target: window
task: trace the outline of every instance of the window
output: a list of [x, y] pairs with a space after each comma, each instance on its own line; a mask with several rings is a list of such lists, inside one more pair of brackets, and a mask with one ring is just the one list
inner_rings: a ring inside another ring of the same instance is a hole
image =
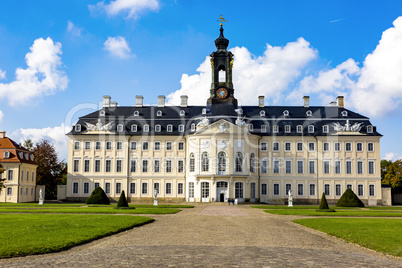
[[340, 147], [341, 149], [340, 144], [339, 142], [335, 142], [334, 145], [334, 149], [336, 152], [340, 152], [341, 151]]
[[278, 196], [280, 192], [280, 185], [278, 183], [274, 183], [273, 186], [273, 194], [274, 196]]
[[122, 160], [118, 159], [117, 161], [116, 159], [116, 172], [122, 172]]
[[11, 169], [7, 171], [7, 176], [8, 180], [11, 180], [9, 181], [13, 180], [13, 169], [12, 171]]
[[324, 192], [326, 196], [329, 196], [330, 194], [330, 185], [328, 184], [324, 184]]
[[350, 142], [346, 142], [348, 143], [345, 143], [345, 151], [348, 152], [352, 151], [352, 144]]
[[89, 172], [90, 170], [90, 160], [86, 159], [84, 161], [84, 172]]
[[373, 152], [374, 150], [374, 143], [369, 143], [367, 144], [368, 146], [368, 150], [369, 152]]
[[131, 126], [131, 132], [137, 132], [138, 127], [136, 126], [138, 125], [134, 124]]
[[94, 183], [94, 189], [97, 189], [95, 188], [100, 187], [100, 183], [99, 182], [95, 182], [97, 183]]
[[309, 141], [308, 146], [310, 152], [315, 151], [315, 143], [314, 142], [310, 142]]
[[261, 115], [259, 116], [265, 116], [266, 114], [267, 113], [263, 110], [261, 110], [259, 114]]
[[172, 192], [172, 184], [170, 183], [166, 183], [165, 190], [166, 190], [166, 194], [171, 194]]
[[154, 142], [154, 149], [155, 151], [159, 151], [160, 149], [160, 142]]
[[315, 193], [316, 185], [314, 184], [310, 184], [309, 187], [309, 195], [311, 196], [315, 196], [316, 194]]
[[80, 142], [79, 141], [75, 141], [74, 144], [74, 150], [79, 150], [80, 148]]
[[184, 132], [184, 125], [180, 124], [182, 125], [178, 125], [180, 126], [178, 128], [179, 132]]
[[250, 171], [251, 173], [255, 173], [256, 167], [256, 165], [254, 153], [251, 153], [250, 156]]
[[300, 151], [298, 152], [303, 151], [303, 143], [302, 142], [298, 142], [296, 145], [297, 149], [297, 151]]
[[190, 172], [195, 172], [195, 160], [194, 155], [192, 152], [190, 155], [190, 164], [189, 162], [190, 168]]
[[158, 116], [162, 116], [162, 111], [158, 110], [156, 114]]
[[291, 126], [290, 125], [286, 125], [285, 128], [285, 133], [291, 133]]
[[297, 173], [299, 174], [303, 174], [304, 172], [304, 160], [297, 160]]
[[189, 189], [188, 187], [189, 194], [189, 198], [194, 198], [194, 182], [189, 182]]
[[132, 159], [130, 162], [130, 172], [136, 172], [137, 161], [136, 159]]
[[105, 185], [105, 192], [106, 194], [110, 194], [111, 190], [111, 186], [109, 182], [106, 182]]
[[134, 116], [139, 116], [139, 111], [134, 111]]
[[160, 161], [159, 159], [155, 159], [154, 162], [154, 173], [156, 173], [160, 172]]
[[180, 173], [184, 172], [184, 160], [179, 160], [178, 163], [178, 172]]
[[122, 150], [123, 149], [123, 145], [121, 141], [117, 142], [116, 146], [116, 150]]
[[79, 124], [75, 125], [75, 130], [76, 132], [80, 132], [81, 130], [81, 126], [82, 125]]
[[310, 110], [306, 112], [306, 116], [311, 117], [312, 115], [312, 110], [311, 112]]
[[286, 109], [283, 113], [284, 116], [289, 116], [289, 111], [287, 110]]
[[106, 150], [111, 150], [112, 148], [112, 142], [108, 141], [106, 143]]
[[130, 149], [133, 150], [137, 150], [137, 142], [131, 142], [130, 145]]
[[131, 194], [135, 194], [136, 192], [136, 184], [132, 182], [131, 184], [130, 182], [130, 188], [129, 193]]
[[178, 183], [178, 195], [182, 195], [184, 192], [184, 184], [182, 183]]
[[242, 153], [238, 152], [236, 155], [235, 162], [235, 172], [242, 172], [243, 170], [243, 157]]
[[178, 149], [179, 151], [183, 151], [184, 149], [184, 142], [179, 142], [178, 145]]
[[346, 111], [342, 111], [341, 114], [341, 116], [345, 117], [348, 116], [348, 112]]
[[324, 152], [328, 152], [330, 149], [330, 143], [328, 142], [324, 142], [323, 145], [323, 150]]
[[142, 149], [143, 151], [147, 151], [149, 148], [149, 143], [146, 141], [142, 143]]
[[279, 131], [279, 126], [278, 125], [274, 125], [273, 128], [273, 133], [278, 133]]
[[26, 178], [28, 182], [29, 180], [29, 171], [26, 172]]
[[335, 160], [335, 174], [340, 174], [341, 172], [341, 161], [339, 160]]
[[261, 163], [261, 173], [267, 173], [268, 165], [268, 161], [266, 160], [262, 160]]
[[160, 192], [160, 184], [157, 182], [153, 184], [153, 190], [155, 193], [155, 190], [158, 195]]
[[120, 194], [121, 192], [121, 183], [119, 182], [117, 182], [115, 186], [115, 192], [116, 194]]
[[265, 183], [261, 184], [261, 195], [267, 195], [268, 194], [267, 191], [267, 185], [268, 184]]
[[235, 185], [235, 198], [243, 198], [243, 183], [241, 182], [236, 182]]
[[79, 160], [78, 159], [74, 159], [73, 162], [73, 172], [79, 172]]
[[83, 193], [85, 194], [89, 194], [89, 183], [88, 182], [84, 182], [83, 185]]
[[191, 126], [191, 128], [190, 128], [193, 133], [196, 129], [196, 127], [195, 123], [192, 123]]
[[368, 174], [375, 174], [374, 165], [374, 161], [368, 161]]
[[363, 147], [361, 142], [357, 143], [356, 144], [356, 151], [361, 152], [363, 151]]
[[249, 124], [248, 127], [249, 127], [249, 131], [253, 131], [253, 124]]
[[341, 185], [340, 184], [336, 184], [335, 187], [335, 195], [337, 196], [341, 196], [342, 192], [341, 191]]
[[364, 186], [361, 184], [356, 185], [358, 186], [358, 196], [363, 196], [364, 194]]
[[279, 142], [273, 142], [273, 151], [279, 151]]
[[363, 161], [359, 160], [357, 162], [357, 173], [359, 174], [363, 174]]
[[371, 184], [369, 186], [369, 196], [375, 196], [375, 185]]
[[86, 150], [90, 150], [91, 148], [91, 144], [88, 140], [86, 143], [85, 141], [84, 149]]
[[352, 174], [352, 161], [348, 160], [347, 162], [346, 160], [346, 173], [348, 174]]
[[95, 159], [95, 172], [100, 172], [101, 170], [101, 160], [99, 159]]
[[287, 184], [289, 183], [285, 184], [285, 195], [288, 195], [289, 191], [292, 191], [292, 184]]
[[302, 133], [303, 132], [303, 128], [302, 125], [298, 125], [296, 128], [297, 133]]
[[148, 194], [148, 184], [146, 183], [142, 183], [142, 194]]
[[166, 150], [168, 151], [172, 150], [172, 142], [166, 142]]
[[308, 133], [314, 133], [314, 126], [313, 125], [309, 125], [308, 128]]
[[330, 172], [330, 162], [329, 160], [325, 160], [323, 161], [324, 167], [324, 174], [329, 174]]
[[7, 187], [7, 195], [12, 195], [12, 192], [13, 188], [11, 187]]
[[290, 142], [286, 142], [285, 145], [285, 151], [289, 152], [290, 150], [291, 152], [291, 143]]
[[315, 172], [315, 161], [313, 160], [309, 160], [309, 172], [310, 174], [314, 174]]
[[266, 125], [262, 125], [261, 127], [261, 131], [262, 133], [266, 133], [267, 131], [267, 126]]
[[278, 173], [280, 172], [280, 168], [279, 170], [280, 167], [279, 164], [280, 164], [279, 160], [273, 160], [273, 173]]
[[144, 159], [142, 161], [142, 172], [144, 173], [148, 172], [148, 160]]
[[202, 171], [205, 172], [209, 171], [209, 162], [208, 153], [206, 152], [205, 151], [202, 155]]
[[106, 159], [105, 162], [105, 172], [111, 172], [111, 160], [110, 159]]
[[367, 131], [367, 133], [373, 133], [373, 127], [370, 125], [366, 127]]
[[286, 160], [285, 163], [285, 173], [288, 174], [292, 173], [292, 161], [290, 160]]
[[31, 180], [34, 181], [34, 173], [33, 171], [31, 175], [33, 176], [31, 176]]
[[124, 131], [122, 130], [124, 129], [122, 124], [119, 124], [117, 127], [117, 131], [120, 132]]
[[303, 196], [304, 194], [304, 184], [298, 184], [297, 187], [297, 195], [299, 196]]
[[101, 142], [100, 141], [96, 141], [95, 144], [95, 150], [101, 150]]
[[262, 151], [267, 151], [267, 143], [266, 142], [262, 142], [260, 145], [261, 152]]
[[322, 128], [323, 133], [328, 133], [329, 132], [329, 128], [328, 125], [324, 125]]
[[73, 189], [72, 193], [74, 194], [78, 194], [79, 192], [79, 186], [78, 182], [73, 182], [73, 187], [72, 191]]
[[168, 173], [172, 172], [172, 160], [168, 159], [166, 159], [166, 172]]
[[167, 125], [167, 132], [172, 132], [173, 130], [173, 126], [171, 125]]

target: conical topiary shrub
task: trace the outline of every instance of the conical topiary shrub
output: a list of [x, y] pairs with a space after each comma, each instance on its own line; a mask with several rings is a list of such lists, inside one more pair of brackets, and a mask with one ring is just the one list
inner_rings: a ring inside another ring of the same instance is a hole
[[91, 194], [91, 196], [84, 202], [87, 204], [110, 204], [110, 201], [101, 187], [97, 187]]
[[328, 210], [329, 208], [326, 198], [325, 193], [323, 192], [319, 207], [319, 210]]
[[336, 204], [337, 207], [364, 207], [364, 205], [363, 203], [349, 187], [343, 194]]
[[127, 207], [125, 208], [129, 207], [128, 203], [126, 199], [124, 189], [121, 193], [120, 197], [117, 204], [117, 207], [124, 207], [122, 208]]

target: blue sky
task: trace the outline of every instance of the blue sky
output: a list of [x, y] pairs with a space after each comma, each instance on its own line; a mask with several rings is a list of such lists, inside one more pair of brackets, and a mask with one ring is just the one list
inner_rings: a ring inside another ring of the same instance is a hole
[[[179, 94], [188, 94], [190, 104], [202, 105], [208, 95], [210, 76], [207, 56], [215, 50], [213, 41], [219, 36], [218, 20], [220, 13], [229, 21], [224, 25], [225, 35], [230, 41], [229, 47], [235, 55], [235, 95], [244, 104], [257, 104], [257, 95], [266, 95], [266, 105], [302, 105], [301, 95], [311, 95], [311, 105], [326, 105], [340, 94], [345, 95], [345, 107], [371, 117], [372, 122], [384, 136], [381, 140], [381, 156], [393, 159], [402, 158], [402, 145], [399, 141], [402, 131], [402, 17], [402, 1], [332, 1], [261, 1], [123, 0], [87, 1], [80, 0], [58, 1], [49, 0], [21, 1], [16, 0], [0, 2], [0, 129], [6, 131], [11, 138], [20, 141], [29, 137], [35, 141], [44, 136], [54, 142], [62, 158], [66, 157], [66, 140], [63, 127], [72, 125], [78, 117], [96, 109], [103, 95], [109, 95], [122, 106], [135, 105], [135, 95], [143, 95], [145, 103], [156, 104], [158, 95], [166, 95], [169, 102], [175, 103]], [[246, 78], [251, 76], [252, 83]]]

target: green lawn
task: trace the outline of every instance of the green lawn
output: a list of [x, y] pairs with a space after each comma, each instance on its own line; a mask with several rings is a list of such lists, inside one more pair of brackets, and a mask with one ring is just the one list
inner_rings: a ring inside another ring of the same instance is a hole
[[402, 257], [402, 219], [381, 219], [345, 218], [314, 218], [312, 219], [302, 219], [294, 220], [293, 222], [312, 228], [343, 239], [349, 242], [355, 243], [373, 250], [400, 257]]
[[32, 213], [36, 214], [61, 213], [74, 213], [97, 214], [173, 214], [182, 210], [173, 208], [151, 207], [139, 207], [135, 209], [113, 209], [117, 206], [113, 205], [114, 206], [92, 206], [70, 207], [61, 206], [57, 207], [40, 207], [42, 206], [34, 207], [0, 207], [0, 213]]
[[64, 215], [60, 214], [56, 215], [48, 214], [2, 214], [0, 217], [0, 226], [2, 226], [2, 231], [0, 234], [0, 257], [7, 257], [36, 254], [58, 251], [103, 237], [108, 235], [153, 221], [151, 218], [137, 216], [97, 215]]

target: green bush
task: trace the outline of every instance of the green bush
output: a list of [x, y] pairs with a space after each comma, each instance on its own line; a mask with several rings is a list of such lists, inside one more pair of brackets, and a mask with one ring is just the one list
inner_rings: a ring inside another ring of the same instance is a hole
[[364, 207], [364, 205], [363, 203], [356, 195], [351, 189], [347, 189], [343, 194], [336, 204], [337, 207]]
[[126, 199], [124, 189], [121, 193], [120, 197], [117, 204], [117, 207], [121, 208], [125, 208], [129, 207], [128, 204], [127, 200]]
[[110, 204], [110, 201], [101, 187], [97, 187], [91, 194], [91, 196], [84, 202], [87, 204]]
[[328, 210], [329, 208], [326, 198], [325, 193], [323, 193], [322, 196], [319, 207], [319, 210]]

